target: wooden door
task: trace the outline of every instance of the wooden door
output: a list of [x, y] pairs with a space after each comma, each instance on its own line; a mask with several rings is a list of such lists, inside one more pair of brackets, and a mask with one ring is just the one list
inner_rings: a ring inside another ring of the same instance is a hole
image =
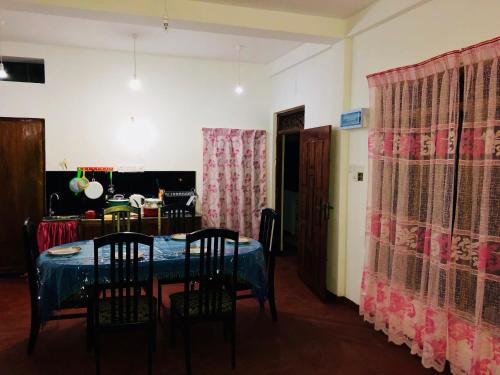
[[322, 299], [326, 299], [326, 258], [329, 211], [329, 178], [330, 146], [331, 126], [320, 127], [308, 129], [301, 131], [300, 144], [299, 206], [299, 219], [298, 268], [299, 275], [305, 284]]
[[20, 273], [25, 271], [25, 260], [23, 248], [22, 231], [23, 220], [29, 215], [36, 220], [40, 220], [44, 211], [44, 184], [45, 161], [44, 138], [44, 121], [39, 119], [0, 118], [0, 189], [2, 201], [0, 205], [0, 273]]

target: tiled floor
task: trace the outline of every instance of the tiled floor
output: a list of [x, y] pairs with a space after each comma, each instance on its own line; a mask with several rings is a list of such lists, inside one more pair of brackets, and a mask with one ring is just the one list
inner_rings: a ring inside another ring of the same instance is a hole
[[[388, 344], [386, 336], [362, 321], [352, 304], [341, 301], [325, 304], [316, 299], [297, 277], [294, 256], [277, 259], [277, 303], [279, 315], [279, 323], [272, 323], [269, 312], [260, 312], [257, 301], [249, 300], [238, 302], [237, 347], [237, 366], [234, 371], [230, 369], [229, 346], [224, 340], [222, 329], [219, 325], [199, 326], [193, 330], [193, 373], [198, 374], [350, 374], [405, 374], [431, 374], [436, 372], [422, 368], [419, 357], [411, 355], [408, 347]], [[83, 320], [63, 322], [49, 322], [39, 335], [35, 353], [30, 357], [25, 356], [29, 326], [29, 305], [28, 288], [25, 279], [0, 279], [0, 374], [14, 375], [19, 374], [94, 374], [94, 355], [85, 351], [85, 324]], [[137, 334], [111, 336], [103, 341], [102, 374], [146, 374], [146, 338]], [[159, 327], [157, 351], [155, 355], [154, 374], [184, 374], [184, 356], [182, 338], [179, 334], [176, 349], [170, 349], [168, 342], [168, 324]]]

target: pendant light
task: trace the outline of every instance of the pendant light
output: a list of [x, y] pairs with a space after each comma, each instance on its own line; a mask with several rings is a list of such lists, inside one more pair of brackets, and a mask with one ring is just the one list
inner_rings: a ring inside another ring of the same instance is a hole
[[7, 79], [9, 76], [4, 66], [3, 61], [2, 45], [3, 39], [2, 40], [3, 33], [2, 35], [4, 22], [3, 20], [0, 20], [0, 80]]
[[136, 49], [136, 40], [138, 36], [137, 34], [133, 34], [132, 36], [133, 40], [133, 49], [134, 69], [133, 77], [129, 82], [129, 86], [131, 89], [136, 91], [140, 89], [142, 85], [141, 86], [141, 81], [137, 78]]
[[241, 50], [242, 46], [241, 45], [237, 45], [236, 48], [238, 56], [238, 68], [237, 72], [238, 76], [237, 84], [234, 89], [235, 93], [238, 95], [239, 95], [243, 94], [244, 90], [243, 86], [241, 84]]
[[163, 23], [163, 27], [165, 32], [168, 31], [169, 24], [168, 13], [167, 4], [167, 0], [165, 0], [164, 3], [164, 8]]

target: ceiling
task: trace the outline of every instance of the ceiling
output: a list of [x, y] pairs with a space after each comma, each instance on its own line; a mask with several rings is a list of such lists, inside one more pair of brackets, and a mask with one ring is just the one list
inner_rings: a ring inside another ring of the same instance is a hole
[[375, 0], [196, 0], [198, 1], [231, 5], [254, 8], [280, 11], [297, 13], [311, 15], [326, 16], [340, 18], [347, 18], [353, 15], [369, 5], [375, 2]]
[[0, 18], [5, 21], [3, 33], [3, 40], [10, 41], [37, 43], [103, 49], [131, 51], [132, 47], [132, 33], [138, 33], [137, 52], [215, 59], [233, 61], [237, 60], [236, 45], [244, 46], [241, 52], [241, 60], [245, 62], [260, 63], [268, 63], [274, 60], [301, 45], [300, 41], [281, 40], [223, 33], [217, 33], [174, 28], [170, 28], [168, 32], [164, 32], [160, 20], [157, 26], [132, 24], [113, 22], [46, 14], [0, 9]]

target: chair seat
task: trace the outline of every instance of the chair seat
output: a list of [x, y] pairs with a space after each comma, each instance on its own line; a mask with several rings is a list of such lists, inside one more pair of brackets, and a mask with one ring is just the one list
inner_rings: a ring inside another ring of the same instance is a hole
[[[195, 317], [200, 315], [199, 300], [199, 291], [190, 291], [189, 294], [189, 317]], [[172, 306], [176, 311], [179, 315], [184, 316], [184, 292], [179, 292], [171, 295], [170, 296]], [[230, 294], [226, 291], [223, 291], [222, 294], [221, 309], [220, 313], [224, 314], [232, 312], [232, 302]], [[213, 295], [209, 295], [209, 300], [210, 300]]]
[[[116, 325], [121, 323], [126, 324], [144, 323], [149, 321], [149, 309], [147, 296], [138, 296], [137, 320], [134, 319], [133, 312], [133, 300], [131, 301], [130, 312], [130, 320], [127, 320], [125, 298], [123, 302], [123, 322], [120, 322], [119, 317], [118, 299], [116, 299], [115, 306], [115, 320], [112, 319], [111, 302], [111, 298], [105, 298], [99, 301], [99, 323], [101, 326], [112, 325]], [[156, 298], [153, 297], [152, 319], [155, 319], [156, 309]]]

